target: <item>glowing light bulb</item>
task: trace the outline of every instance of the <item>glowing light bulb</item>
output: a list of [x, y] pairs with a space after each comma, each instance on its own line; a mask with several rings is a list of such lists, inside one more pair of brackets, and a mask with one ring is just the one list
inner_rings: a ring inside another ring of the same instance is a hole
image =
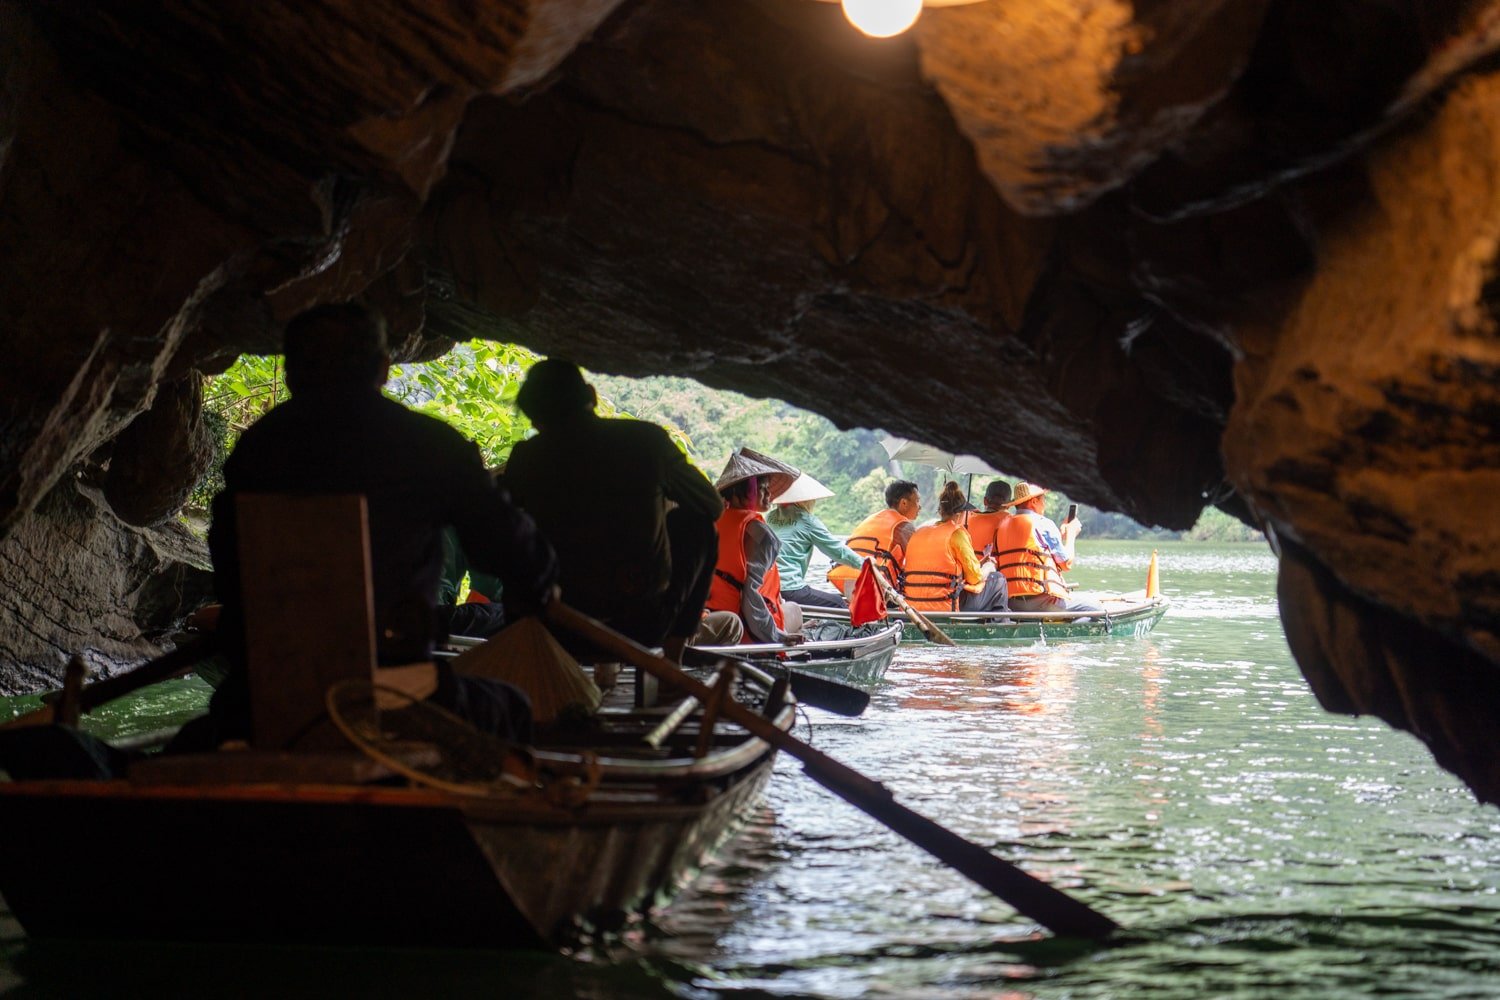
[[841, 0], [842, 9], [850, 23], [867, 35], [878, 38], [886, 38], [902, 33], [915, 23], [922, 11], [922, 0]]

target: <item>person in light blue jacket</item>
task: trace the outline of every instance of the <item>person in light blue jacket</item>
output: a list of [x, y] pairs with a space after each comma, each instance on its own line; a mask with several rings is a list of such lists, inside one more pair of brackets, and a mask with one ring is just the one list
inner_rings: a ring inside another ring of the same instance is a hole
[[818, 548], [835, 562], [856, 568], [862, 566], [863, 558], [834, 536], [812, 510], [817, 500], [833, 496], [832, 491], [804, 472], [785, 492], [772, 499], [773, 510], [766, 515], [767, 523], [779, 538], [781, 547], [776, 560], [781, 582], [780, 599], [803, 605], [838, 608], [848, 607], [845, 598], [834, 591], [816, 589], [809, 585], [806, 578], [813, 549]]

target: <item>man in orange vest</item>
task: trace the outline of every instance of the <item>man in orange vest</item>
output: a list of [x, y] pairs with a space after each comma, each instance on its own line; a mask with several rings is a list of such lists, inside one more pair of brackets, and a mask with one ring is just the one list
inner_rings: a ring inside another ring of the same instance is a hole
[[[923, 507], [917, 484], [911, 481], [897, 480], [887, 484], [884, 495], [887, 506], [864, 520], [846, 539], [846, 545], [860, 555], [875, 559], [877, 569], [884, 571], [893, 585], [899, 586], [905, 551], [915, 529], [915, 520]], [[828, 571], [828, 581], [847, 597], [858, 571], [847, 566], [835, 565]]]
[[1074, 562], [1074, 542], [1082, 526], [1076, 518], [1065, 523], [1061, 529], [1043, 514], [1045, 490], [1033, 483], [1023, 482], [1015, 486], [1013, 498], [1005, 505], [1015, 507], [1015, 514], [998, 525], [996, 535], [996, 564], [1006, 578], [1011, 611], [1103, 611], [1100, 605], [1072, 597], [1061, 576]]
[[969, 515], [966, 526], [971, 538], [973, 549], [981, 556], [989, 556], [998, 551], [997, 534], [1000, 524], [1014, 515], [1004, 507], [1012, 498], [1012, 490], [1009, 484], [1002, 480], [996, 479], [987, 485], [983, 498], [983, 511]]
[[[793, 643], [801, 640], [795, 623], [789, 622], [780, 597], [780, 579], [776, 564], [780, 541], [761, 515], [770, 508], [770, 497], [785, 491], [800, 474], [797, 469], [745, 448], [735, 450], [715, 484], [726, 505], [717, 525], [718, 554], [706, 606], [710, 611], [729, 611], [739, 615], [745, 626], [745, 641], [761, 643]], [[795, 615], [800, 620], [800, 608]]]

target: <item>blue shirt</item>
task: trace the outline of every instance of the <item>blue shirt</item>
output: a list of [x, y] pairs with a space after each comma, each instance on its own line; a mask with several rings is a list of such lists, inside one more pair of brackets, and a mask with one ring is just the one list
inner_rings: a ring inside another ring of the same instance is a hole
[[1034, 536], [1042, 550], [1051, 556], [1060, 570], [1069, 569], [1071, 561], [1062, 540], [1059, 529], [1053, 521], [1040, 514], [1027, 512], [1030, 517]]
[[780, 575], [782, 591], [798, 590], [806, 585], [806, 576], [813, 549], [818, 548], [834, 561], [855, 568], [862, 566], [863, 558], [834, 536], [818, 517], [808, 512], [804, 512], [791, 524], [775, 524], [767, 522], [782, 544], [776, 560]]

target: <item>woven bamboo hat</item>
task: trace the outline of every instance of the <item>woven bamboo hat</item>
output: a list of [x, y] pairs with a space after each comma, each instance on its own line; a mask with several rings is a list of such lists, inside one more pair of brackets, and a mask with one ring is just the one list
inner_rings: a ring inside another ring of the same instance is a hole
[[1027, 482], [1021, 482], [1015, 486], [1011, 499], [1003, 503], [1002, 506], [1012, 506], [1017, 505], [1039, 496], [1044, 496], [1048, 491], [1035, 484]]
[[771, 495], [776, 496], [787, 491], [801, 474], [797, 468], [748, 448], [736, 448], [729, 458], [723, 471], [714, 484], [716, 489], [721, 491], [736, 483], [752, 477], [764, 477], [769, 484]]
[[803, 471], [794, 483], [781, 494], [773, 494], [772, 504], [787, 504], [824, 499], [834, 496], [834, 493], [823, 484]]

